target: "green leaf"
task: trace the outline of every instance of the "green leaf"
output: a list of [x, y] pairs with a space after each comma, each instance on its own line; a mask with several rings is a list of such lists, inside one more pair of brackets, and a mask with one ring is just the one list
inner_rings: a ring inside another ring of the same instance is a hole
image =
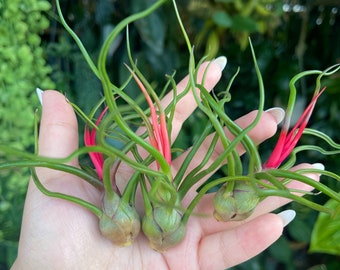
[[47, 1], [38, 1], [37, 0], [36, 5], [37, 10], [44, 11], [49, 11], [51, 9], [52, 5]]
[[310, 239], [311, 233], [311, 227], [312, 227], [309, 223], [308, 225], [308, 220], [304, 220], [297, 217], [288, 227], [289, 232], [295, 241], [296, 240], [302, 242], [308, 243]]
[[270, 254], [275, 257], [278, 261], [282, 262], [287, 263], [292, 260], [292, 251], [289, 245], [289, 241], [284, 237], [280, 237], [274, 244], [270, 246], [268, 250], [269, 250]]
[[[164, 43], [165, 39], [166, 29], [162, 15], [161, 11], [157, 10], [146, 17], [136, 21], [134, 23], [142, 40], [155, 54], [160, 55], [164, 52]], [[153, 1], [147, 0], [145, 1], [134, 1], [132, 5], [132, 11], [135, 12], [145, 9], [149, 6], [155, 2]]]
[[227, 3], [232, 3], [236, 0], [215, 0], [216, 2]]
[[340, 202], [330, 199], [325, 205], [326, 207], [331, 208], [335, 210], [335, 214], [333, 216], [324, 213], [320, 213], [314, 226], [312, 234], [311, 243], [309, 251], [312, 252], [321, 252], [336, 255], [340, 255]]
[[212, 18], [215, 23], [219, 26], [223, 27], [228, 28], [232, 26], [233, 22], [232, 18], [225, 12], [221, 11], [219, 11], [214, 13]]
[[236, 31], [241, 31], [256, 32], [258, 29], [257, 22], [253, 19], [249, 17], [239, 16], [241, 15], [235, 15], [237, 16], [233, 16], [232, 20], [233, 20], [231, 28]]

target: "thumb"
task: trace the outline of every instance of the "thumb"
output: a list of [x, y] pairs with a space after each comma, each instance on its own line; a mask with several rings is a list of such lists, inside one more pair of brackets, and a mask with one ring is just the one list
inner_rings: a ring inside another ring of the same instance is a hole
[[[66, 157], [78, 148], [78, 127], [76, 117], [72, 107], [61, 93], [51, 90], [47, 90], [42, 93], [42, 116], [39, 135], [39, 155], [47, 157], [60, 158]], [[68, 164], [76, 166], [77, 164], [77, 160], [73, 160]]]
[[[38, 152], [39, 156], [53, 158], [65, 158], [78, 149], [78, 127], [76, 115], [72, 107], [64, 95], [56, 91], [50, 90], [42, 92], [42, 116], [40, 126], [38, 146]], [[77, 197], [89, 201], [98, 201], [98, 195], [97, 191], [92, 185], [88, 184], [82, 179], [70, 173], [65, 172], [61, 170], [41, 167], [38, 167], [36, 171], [40, 181], [47, 189], [53, 192], [57, 192]], [[78, 159], [74, 158], [73, 160], [66, 162], [66, 164], [75, 167], [79, 167]], [[35, 191], [36, 189], [35, 185], [31, 184], [28, 191], [28, 195], [36, 195]], [[39, 196], [36, 201], [41, 201], [41, 197]]]
[[[63, 95], [56, 91], [48, 90], [41, 93], [42, 109], [42, 114], [39, 133], [38, 150], [39, 156], [54, 158], [64, 158], [68, 156], [78, 148], [78, 128], [76, 116], [71, 106]], [[42, 167], [37, 167], [36, 169], [40, 182], [48, 189], [54, 191], [61, 192], [73, 190], [76, 185], [74, 181], [70, 183], [69, 179], [64, 172]], [[41, 193], [32, 192], [37, 189], [31, 180], [29, 187], [27, 199], [26, 203], [27, 207], [36, 203], [40, 204], [41, 200], [41, 196], [36, 197], [36, 195]], [[78, 166], [78, 161], [75, 159], [66, 164], [73, 166]], [[60, 181], [53, 181], [57, 179]]]

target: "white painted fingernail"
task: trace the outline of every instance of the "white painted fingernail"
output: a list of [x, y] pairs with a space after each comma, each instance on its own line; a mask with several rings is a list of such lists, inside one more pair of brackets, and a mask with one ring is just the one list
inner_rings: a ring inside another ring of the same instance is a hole
[[42, 105], [43, 102], [42, 99], [43, 90], [39, 89], [41, 88], [36, 88], [36, 93], [41, 105]]
[[285, 116], [285, 112], [282, 108], [278, 107], [274, 107], [272, 108], [271, 108], [265, 111], [266, 112], [271, 114], [275, 119], [277, 123], [277, 124], [281, 123]]
[[277, 214], [282, 220], [283, 221], [283, 225], [284, 227], [288, 225], [295, 217], [296, 216], [296, 212], [293, 210], [285, 210]]
[[225, 56], [221, 56], [213, 60], [213, 63], [217, 64], [220, 68], [222, 72], [223, 71], [227, 63], [227, 58]]
[[312, 165], [314, 169], [325, 170], [325, 166], [321, 163], [316, 163], [312, 164]]

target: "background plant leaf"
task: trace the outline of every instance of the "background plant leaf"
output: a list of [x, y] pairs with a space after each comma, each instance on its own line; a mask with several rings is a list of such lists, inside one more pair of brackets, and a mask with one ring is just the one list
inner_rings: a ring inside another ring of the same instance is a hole
[[321, 252], [336, 255], [340, 255], [340, 203], [336, 201], [331, 199], [324, 205], [335, 210], [335, 215], [333, 216], [323, 213], [319, 213], [318, 217], [313, 229], [309, 251], [312, 252]]

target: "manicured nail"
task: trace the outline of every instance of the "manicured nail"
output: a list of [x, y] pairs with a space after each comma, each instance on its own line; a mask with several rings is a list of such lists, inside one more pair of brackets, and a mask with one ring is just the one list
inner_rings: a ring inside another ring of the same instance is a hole
[[314, 169], [325, 170], [325, 166], [321, 163], [316, 163], [312, 164], [312, 165]]
[[222, 72], [223, 71], [227, 63], [227, 58], [225, 56], [221, 56], [213, 60], [213, 63], [217, 64], [220, 68]]
[[42, 99], [43, 90], [39, 89], [41, 88], [36, 88], [36, 93], [41, 105], [42, 105], [43, 102]]
[[296, 216], [296, 212], [293, 210], [285, 210], [277, 214], [282, 220], [283, 221], [283, 225], [284, 227], [288, 225], [295, 217]]
[[275, 119], [277, 123], [277, 124], [281, 123], [285, 116], [285, 112], [282, 108], [278, 107], [274, 107], [272, 108], [271, 108], [265, 111], [266, 112], [271, 114]]

